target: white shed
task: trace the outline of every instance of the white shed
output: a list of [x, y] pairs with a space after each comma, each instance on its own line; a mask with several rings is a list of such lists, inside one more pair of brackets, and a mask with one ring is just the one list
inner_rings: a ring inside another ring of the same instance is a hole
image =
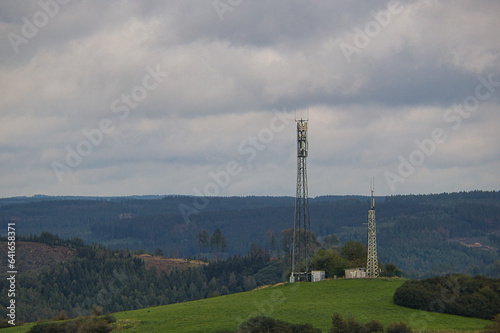
[[345, 269], [345, 277], [346, 279], [361, 278], [366, 278], [366, 268], [352, 268], [350, 269]]
[[311, 280], [312, 282], [316, 282], [321, 281], [325, 279], [325, 271], [322, 271], [314, 270], [312, 271], [311, 272]]

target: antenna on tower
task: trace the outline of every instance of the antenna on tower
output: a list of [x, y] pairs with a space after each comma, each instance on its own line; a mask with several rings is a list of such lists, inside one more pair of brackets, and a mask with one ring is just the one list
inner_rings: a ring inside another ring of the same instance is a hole
[[374, 177], [372, 177], [372, 179], [370, 181], [371, 198], [371, 209], [375, 209], [374, 192]]
[[306, 119], [303, 119], [302, 116], [299, 120], [297, 117], [297, 112], [296, 108], [294, 111], [295, 115], [295, 121], [297, 122], [301, 122], [303, 121], [308, 122], [309, 118], [309, 110], [307, 107], [306, 112]]

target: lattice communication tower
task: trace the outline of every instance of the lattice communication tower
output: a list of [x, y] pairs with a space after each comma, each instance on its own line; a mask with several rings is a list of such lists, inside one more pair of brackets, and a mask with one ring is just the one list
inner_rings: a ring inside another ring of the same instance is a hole
[[294, 223], [293, 234], [292, 257], [292, 272], [290, 278], [290, 282], [301, 281], [310, 281], [310, 276], [308, 258], [309, 256], [310, 230], [309, 206], [307, 176], [307, 164], [306, 160], [308, 155], [308, 141], [307, 137], [308, 129], [308, 120], [301, 119], [299, 120], [296, 119], [297, 127], [297, 180]]
[[377, 252], [376, 229], [375, 211], [374, 188], [374, 177], [370, 184], [371, 192], [371, 208], [368, 213], [368, 232], [367, 236], [368, 238], [367, 245], [368, 243], [367, 256], [367, 261], [366, 276], [370, 278], [377, 278], [379, 275]]

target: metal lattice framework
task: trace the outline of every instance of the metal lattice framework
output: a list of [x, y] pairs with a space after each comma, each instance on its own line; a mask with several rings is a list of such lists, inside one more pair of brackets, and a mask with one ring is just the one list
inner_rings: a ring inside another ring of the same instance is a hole
[[368, 213], [368, 238], [367, 263], [366, 276], [372, 278], [377, 278], [379, 275], [378, 261], [377, 254], [376, 229], [375, 211], [374, 188], [374, 178], [371, 184], [371, 208]]
[[308, 251], [310, 239], [309, 201], [308, 196], [307, 171], [307, 164], [306, 160], [308, 155], [307, 124], [307, 120], [296, 120], [297, 124], [297, 181], [295, 207], [294, 225], [293, 232], [292, 259], [292, 269], [291, 282], [295, 281], [295, 276], [299, 280], [307, 279], [307, 274], [309, 273], [308, 258]]

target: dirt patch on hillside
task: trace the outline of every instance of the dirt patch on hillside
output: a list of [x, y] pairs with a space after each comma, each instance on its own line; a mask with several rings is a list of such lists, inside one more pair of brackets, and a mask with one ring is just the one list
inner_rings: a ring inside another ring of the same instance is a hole
[[254, 290], [258, 290], [262, 289], [271, 288], [287, 284], [284, 282], [278, 282], [280, 283], [271, 284], [267, 285], [259, 286], [253, 289]]
[[485, 236], [481, 237], [470, 237], [466, 238], [466, 237], [461, 238], [451, 239], [451, 241], [455, 241], [460, 243], [463, 246], [470, 248], [472, 248], [484, 250], [489, 250], [494, 251], [498, 250], [497, 248], [483, 244], [487, 242], [488, 242], [488, 238]]
[[[76, 253], [75, 249], [59, 246], [52, 247], [42, 243], [26, 242], [16, 242], [15, 261], [16, 270], [20, 273], [34, 272], [38, 273], [42, 271], [43, 268], [54, 264], [67, 261], [75, 257]], [[7, 246], [7, 242], [0, 242], [0, 254], [2, 265], [3, 267], [7, 267], [8, 251]], [[5, 275], [5, 272], [0, 272], [0, 275]]]
[[181, 271], [193, 267], [197, 267], [207, 265], [207, 263], [202, 261], [195, 260], [179, 259], [169, 258], [158, 256], [152, 256], [148, 254], [144, 254], [133, 257], [138, 257], [144, 261], [147, 268], [155, 267], [158, 272], [166, 271], [168, 273], [175, 268], [179, 269]]

